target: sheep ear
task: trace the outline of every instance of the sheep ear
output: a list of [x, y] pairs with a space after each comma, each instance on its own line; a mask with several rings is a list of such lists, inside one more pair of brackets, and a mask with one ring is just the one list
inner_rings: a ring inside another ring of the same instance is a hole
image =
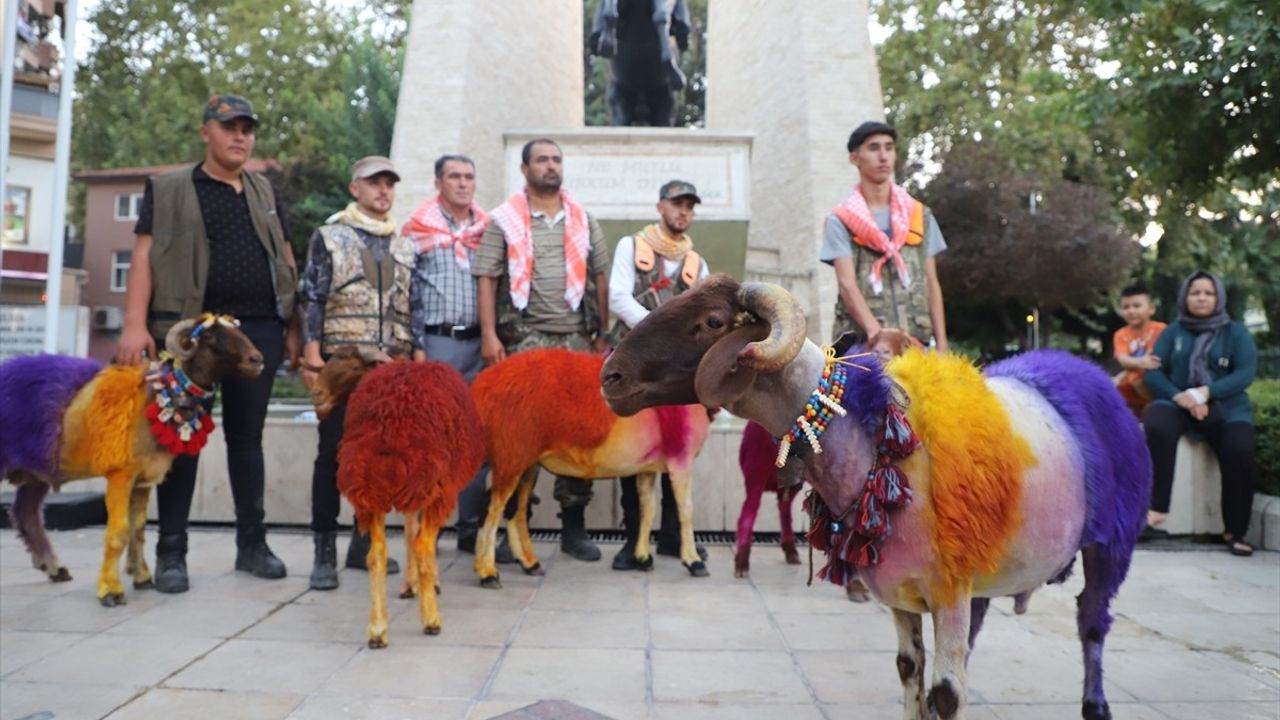
[[741, 352], [748, 344], [759, 341], [768, 336], [771, 328], [766, 324], [758, 323], [733, 330], [715, 343], [703, 356], [699, 364], [695, 378], [695, 392], [701, 404], [708, 407], [719, 407], [729, 404], [746, 392], [756, 378], [756, 372], [741, 361]]

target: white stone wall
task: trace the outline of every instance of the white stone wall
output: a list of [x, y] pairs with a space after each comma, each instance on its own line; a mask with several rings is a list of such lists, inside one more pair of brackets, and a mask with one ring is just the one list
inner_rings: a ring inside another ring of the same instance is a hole
[[753, 133], [751, 220], [747, 276], [788, 286], [810, 313], [809, 334], [816, 340], [828, 339], [836, 296], [833, 272], [817, 260], [824, 216], [858, 179], [844, 148], [849, 133], [863, 120], [883, 118], [883, 105], [875, 54], [869, 38], [866, 0], [807, 0], [804, 4], [761, 0], [715, 0], [709, 5], [707, 128], [732, 129]]
[[502, 201], [503, 129], [519, 127], [582, 128], [584, 111], [583, 82], [582, 3], [559, 0], [521, 0], [517, 2], [440, 2], [415, 0], [413, 8], [391, 156], [403, 178], [393, 213], [400, 223], [424, 199], [434, 193], [433, 161], [443, 153], [464, 153], [477, 162], [479, 203], [488, 209]]

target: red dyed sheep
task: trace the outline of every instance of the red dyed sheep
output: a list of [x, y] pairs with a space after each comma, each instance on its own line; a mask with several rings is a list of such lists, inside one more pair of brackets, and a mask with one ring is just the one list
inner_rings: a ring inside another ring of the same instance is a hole
[[407, 575], [416, 585], [422, 627], [426, 634], [439, 634], [442, 624], [436, 600], [436, 535], [454, 509], [458, 493], [478, 471], [484, 459], [484, 440], [466, 383], [458, 372], [444, 363], [397, 361], [373, 369], [358, 382], [348, 401], [344, 435], [339, 451], [338, 488], [354, 508], [358, 525], [370, 533], [371, 543], [368, 559], [372, 601], [368, 634], [370, 648], [381, 648], [387, 644], [385, 515], [394, 509], [406, 515], [406, 543], [412, 546]]
[[635, 551], [637, 561], [652, 563], [648, 542], [654, 513], [654, 482], [657, 473], [668, 472], [676, 495], [682, 527], [681, 559], [695, 577], [709, 574], [696, 552], [693, 539], [691, 467], [707, 436], [710, 418], [700, 405], [654, 407], [625, 418], [618, 417], [607, 406], [600, 392], [600, 373], [604, 360], [600, 355], [557, 349], [538, 349], [520, 353], [480, 372], [471, 388], [484, 427], [492, 474], [490, 505], [477, 541], [475, 567], [484, 587], [500, 587], [494, 560], [495, 533], [506, 502], [518, 490], [518, 508], [509, 524], [508, 538], [513, 552], [527, 574], [541, 574], [540, 564], [533, 551], [527, 525], [526, 510], [539, 465], [559, 475], [588, 479], [605, 479], [636, 474], [641, 504], [641, 520]]
[[776, 467], [777, 443], [764, 427], [753, 421], [749, 421], [744, 430], [740, 447], [739, 462], [744, 478], [746, 494], [737, 525], [735, 559], [735, 577], [747, 577], [749, 572], [749, 560], [752, 542], [752, 533], [763, 495], [766, 490], [777, 494], [777, 501], [781, 530], [781, 545], [788, 564], [799, 564], [800, 560], [796, 547], [796, 540], [792, 525], [791, 506], [801, 487], [799, 482], [779, 489], [778, 475], [781, 471]]

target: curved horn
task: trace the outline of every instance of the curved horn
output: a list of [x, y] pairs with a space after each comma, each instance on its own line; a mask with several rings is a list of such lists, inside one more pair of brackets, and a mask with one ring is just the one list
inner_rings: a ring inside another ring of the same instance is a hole
[[776, 372], [791, 362], [799, 352], [806, 339], [806, 318], [797, 301], [781, 286], [768, 283], [743, 283], [736, 299], [745, 308], [770, 325], [770, 335], [763, 340], [749, 344], [742, 351], [740, 357], [745, 365], [760, 372], [769, 373]]
[[187, 319], [179, 322], [172, 326], [166, 335], [165, 346], [166, 351], [180, 360], [190, 359], [194, 355], [196, 348], [196, 343], [191, 343], [189, 348], [184, 346], [183, 338], [184, 334], [188, 334], [201, 321], [198, 319]]

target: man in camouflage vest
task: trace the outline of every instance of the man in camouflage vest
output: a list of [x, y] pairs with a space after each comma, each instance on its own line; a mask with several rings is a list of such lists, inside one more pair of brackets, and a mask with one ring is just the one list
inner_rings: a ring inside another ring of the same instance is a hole
[[859, 170], [860, 184], [826, 219], [820, 260], [834, 266], [839, 294], [832, 340], [849, 331], [858, 332], [860, 341], [873, 340], [882, 328], [898, 328], [929, 346], [931, 336], [937, 351], [948, 351], [942, 291], [937, 276], [935, 257], [947, 247], [931, 211], [892, 181], [896, 156], [896, 130], [885, 123], [870, 121], [859, 126], [848, 140], [849, 162]]
[[[615, 249], [609, 285], [609, 306], [619, 317], [611, 333], [611, 339], [615, 345], [634, 326], [665, 301], [685, 291], [709, 273], [707, 264], [693, 248], [693, 243], [687, 232], [696, 215], [696, 205], [701, 202], [694, 185], [681, 180], [672, 180], [660, 187], [657, 207], [659, 222], [648, 225], [635, 235], [622, 238]], [[640, 516], [640, 507], [636, 476], [621, 477], [622, 503], [626, 541], [613, 560], [612, 567], [616, 570], [641, 569], [634, 555]], [[658, 554], [679, 556], [681, 530], [676, 500], [669, 476], [662, 474], [662, 518], [657, 549]], [[706, 560], [705, 550], [699, 547], [699, 554]]]
[[[559, 145], [551, 139], [539, 138], [523, 146], [521, 168], [527, 186], [489, 213], [491, 222], [482, 237], [471, 268], [478, 281], [477, 300], [481, 334], [481, 354], [486, 365], [502, 361], [507, 355], [544, 346], [600, 352], [607, 348], [608, 306], [608, 251], [598, 222], [562, 187], [563, 157]], [[598, 561], [602, 555], [585, 531], [585, 508], [592, 496], [592, 481], [557, 476], [554, 496], [561, 506], [562, 551], [581, 561]]]
[[[411, 289], [415, 259], [414, 245], [396, 232], [396, 225], [389, 214], [400, 178], [389, 159], [371, 155], [354, 163], [349, 191], [356, 200], [330, 218], [312, 236], [299, 296], [303, 330], [303, 380], [310, 389], [320, 368], [336, 349], [347, 346], [380, 350], [390, 355], [408, 356], [413, 352]], [[340, 499], [337, 487], [337, 450], [342, 437], [346, 406], [342, 405], [320, 422], [318, 451], [314, 466], [312, 488], [312, 525], [316, 553], [309, 587], [325, 591], [338, 587], [336, 545]], [[367, 569], [368, 536], [354, 528], [345, 563], [348, 568]], [[389, 558], [388, 572], [398, 572], [398, 566]]]

